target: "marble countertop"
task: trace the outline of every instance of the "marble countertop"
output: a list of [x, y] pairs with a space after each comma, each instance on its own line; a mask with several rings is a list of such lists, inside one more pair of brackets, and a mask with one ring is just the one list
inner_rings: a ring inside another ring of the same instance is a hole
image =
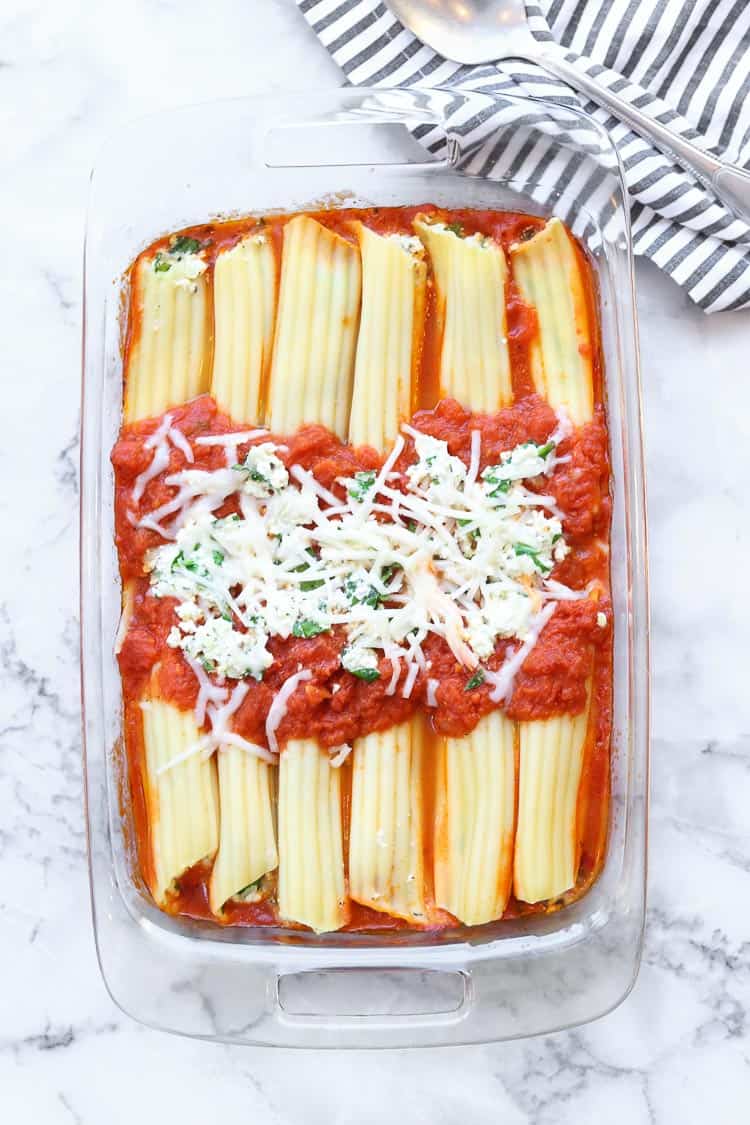
[[144, 112], [213, 97], [336, 84], [340, 77], [289, 0], [205, 5], [192, 0], [133, 0], [127, 5], [10, 0], [0, 15], [0, 103], [3, 117], [0, 211], [5, 217], [0, 264], [0, 323], [6, 420], [0, 451], [0, 523], [5, 530], [0, 601], [0, 957], [4, 970], [0, 1014], [0, 1118], [44, 1125], [206, 1120], [232, 1109], [257, 1124], [375, 1122], [394, 1102], [411, 1124], [581, 1125], [605, 1117], [609, 1125], [685, 1125], [741, 1121], [750, 1091], [750, 692], [747, 685], [750, 602], [745, 587], [750, 550], [745, 483], [750, 445], [749, 312], [706, 317], [654, 269], [640, 264], [637, 272], [646, 416], [653, 601], [653, 770], [648, 924], [643, 966], [634, 992], [616, 1012], [585, 1028], [507, 1045], [376, 1053], [296, 1052], [233, 1047], [183, 1040], [139, 1027], [114, 1007], [98, 973], [90, 924], [81, 787], [76, 593], [77, 452], [81, 319], [81, 249], [88, 173], [103, 140], [115, 125]]

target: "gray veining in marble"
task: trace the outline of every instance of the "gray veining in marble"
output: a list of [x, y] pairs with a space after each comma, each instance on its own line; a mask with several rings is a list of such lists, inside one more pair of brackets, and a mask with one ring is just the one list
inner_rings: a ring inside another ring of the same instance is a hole
[[204, 5], [195, 0], [110, 3], [9, 0], [0, 13], [0, 214], [4, 215], [0, 275], [0, 329], [5, 413], [0, 451], [0, 525], [3, 529], [0, 632], [0, 1121], [52, 1125], [211, 1120], [228, 1109], [262, 1125], [375, 1123], [389, 1106], [414, 1125], [580, 1125], [605, 1119], [609, 1125], [699, 1125], [746, 1121], [750, 1081], [750, 731], [747, 479], [750, 474], [750, 313], [722, 314], [708, 320], [652, 268], [638, 268], [649, 476], [653, 607], [654, 733], [648, 929], [643, 967], [633, 994], [615, 1013], [586, 1028], [514, 1044], [426, 1051], [342, 1054], [233, 1048], [164, 1036], [137, 1026], [113, 1006], [98, 974], [89, 916], [80, 770], [75, 572], [82, 237], [88, 170], [111, 127], [143, 112], [211, 97], [338, 83], [337, 73], [289, 0]]

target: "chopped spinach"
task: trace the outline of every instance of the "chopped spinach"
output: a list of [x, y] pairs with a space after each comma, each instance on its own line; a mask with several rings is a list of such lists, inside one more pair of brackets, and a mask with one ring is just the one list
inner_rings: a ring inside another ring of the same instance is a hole
[[374, 470], [356, 472], [354, 478], [354, 482], [348, 489], [348, 494], [350, 498], [356, 501], [361, 502], [365, 499], [366, 493], [374, 486], [376, 475]]
[[263, 880], [263, 876], [261, 876], [253, 882], [240, 889], [233, 897], [237, 898], [241, 898], [253, 893], [257, 893], [260, 889]]
[[512, 480], [505, 478], [498, 479], [497, 473], [503, 471], [503, 466], [496, 465], [485, 471], [484, 480], [493, 487], [489, 494], [490, 498], [495, 498], [502, 494], [508, 494], [512, 485]]
[[180, 255], [197, 253], [202, 248], [202, 244], [197, 240], [189, 236], [181, 235], [176, 237], [170, 246], [170, 253]]
[[[300, 584], [300, 590], [306, 592], [317, 589], [324, 585], [324, 579], [319, 579], [302, 582]], [[293, 573], [303, 573], [309, 569], [309, 565], [306, 561], [291, 569]], [[314, 552], [310, 548], [306, 548], [307, 552], [314, 556]]]
[[295, 637], [308, 638], [314, 637], [324, 632], [328, 631], [327, 627], [322, 625], [315, 621], [310, 619], [303, 619], [298, 621], [294, 624], [292, 632]]
[[466, 691], [470, 691], [481, 685], [486, 679], [484, 668], [479, 667], [466, 683], [464, 689]]
[[380, 672], [376, 669], [363, 668], [361, 669], [355, 669], [351, 670], [351, 674], [360, 679], [368, 683], [370, 683], [380, 678]]
[[359, 582], [352, 578], [348, 578], [345, 583], [345, 592], [351, 604], [356, 605], [364, 604], [376, 608], [382, 599], [381, 594], [371, 585], [367, 587], [366, 593], [361, 597], [358, 593]]
[[543, 573], [547, 573], [551, 568], [540, 560], [538, 550], [527, 544], [518, 542], [514, 546], [514, 552], [518, 557], [527, 556], [531, 558], [535, 566]]
[[262, 484], [273, 492], [273, 489], [267, 477], [256, 468], [243, 463], [238, 463], [232, 466], [232, 470], [245, 474], [245, 478]]

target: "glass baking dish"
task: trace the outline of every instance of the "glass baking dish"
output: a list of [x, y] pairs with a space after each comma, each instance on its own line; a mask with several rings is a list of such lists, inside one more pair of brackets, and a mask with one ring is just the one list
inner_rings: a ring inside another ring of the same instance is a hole
[[[86, 239], [82, 438], [81, 561], [82, 678], [86, 792], [93, 919], [100, 967], [111, 996], [124, 1010], [145, 1024], [187, 1035], [229, 1042], [319, 1047], [402, 1047], [502, 1040], [567, 1027], [603, 1015], [628, 995], [639, 965], [645, 904], [649, 681], [646, 546], [639, 374], [629, 222], [618, 158], [604, 131], [588, 117], [541, 101], [425, 88], [417, 90], [360, 89], [199, 105], [138, 121], [113, 139], [93, 172]], [[446, 206], [521, 210], [566, 219], [591, 256], [598, 286], [613, 474], [612, 580], [615, 620], [612, 792], [607, 857], [599, 878], [585, 896], [561, 910], [446, 936], [271, 933], [219, 927], [165, 915], [152, 904], [135, 873], [127, 788], [123, 781], [120, 685], [113, 648], [120, 610], [120, 590], [113, 536], [113, 486], [109, 455], [121, 421], [123, 272], [135, 255], [160, 234], [215, 217], [319, 206], [396, 205], [427, 201]], [[537, 173], [523, 176], [531, 155]]]

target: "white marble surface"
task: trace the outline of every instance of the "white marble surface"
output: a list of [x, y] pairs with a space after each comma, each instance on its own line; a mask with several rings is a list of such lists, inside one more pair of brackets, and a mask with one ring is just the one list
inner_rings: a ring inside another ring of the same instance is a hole
[[4, 528], [0, 593], [0, 1120], [47, 1125], [206, 1120], [230, 1111], [256, 1123], [375, 1122], [388, 1106], [416, 1125], [505, 1122], [556, 1125], [607, 1120], [608, 1125], [701, 1125], [745, 1120], [750, 1084], [750, 724], [747, 485], [750, 449], [749, 312], [705, 317], [651, 268], [638, 267], [649, 472], [653, 603], [654, 735], [648, 931], [643, 965], [635, 991], [617, 1012], [586, 1028], [505, 1046], [349, 1054], [233, 1048], [164, 1036], [137, 1026], [113, 1006], [99, 977], [90, 927], [81, 789], [75, 572], [82, 239], [88, 170], [111, 127], [142, 112], [205, 98], [337, 83], [338, 75], [289, 0], [201, 3], [196, 0], [133, 0], [128, 4], [7, 0], [0, 11], [0, 214], [4, 215], [0, 274], [0, 327], [5, 415], [0, 453], [0, 525]]

